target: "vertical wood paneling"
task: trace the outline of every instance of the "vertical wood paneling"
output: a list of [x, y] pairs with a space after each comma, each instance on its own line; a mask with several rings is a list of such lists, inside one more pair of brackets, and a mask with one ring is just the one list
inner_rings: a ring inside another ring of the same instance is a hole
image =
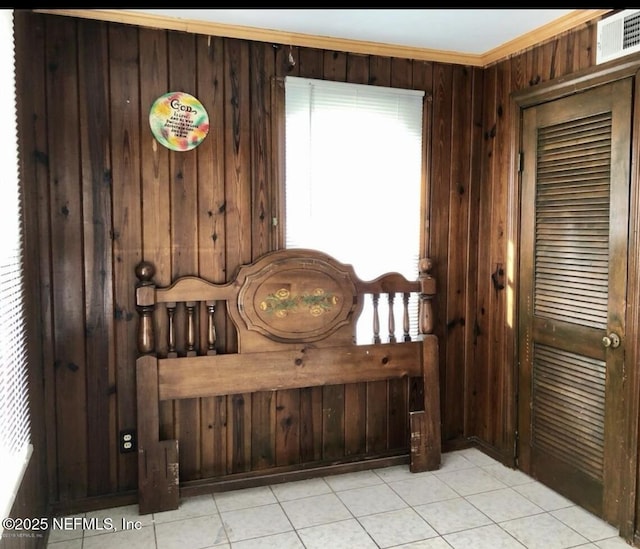
[[337, 459], [345, 454], [345, 425], [344, 406], [345, 394], [344, 385], [327, 385], [322, 388], [322, 458], [326, 460]]
[[[435, 332], [439, 336], [440, 362], [440, 385], [442, 393], [441, 403], [447, 402], [455, 388], [451, 383], [449, 378], [455, 379], [456, 372], [447, 370], [447, 357], [450, 344], [448, 330], [450, 320], [448, 308], [449, 283], [448, 279], [449, 269], [450, 223], [450, 203], [452, 199], [450, 190], [452, 162], [457, 162], [452, 156], [452, 115], [453, 97], [452, 93], [453, 71], [451, 66], [438, 63], [433, 67], [433, 97], [430, 190], [431, 211], [430, 248], [431, 256], [436, 259], [433, 274], [438, 282], [438, 297], [435, 304], [437, 322]], [[449, 409], [442, 407], [442, 436], [445, 441], [455, 435], [450, 432], [449, 419]]]
[[60, 499], [81, 498], [87, 496], [87, 423], [84, 300], [81, 282], [84, 274], [81, 180], [80, 124], [78, 103], [77, 54], [77, 27], [75, 21], [65, 18], [47, 21], [47, 65], [49, 69], [47, 85], [47, 104], [52, 108], [49, 115], [48, 128], [51, 206], [51, 256], [53, 260], [53, 274], [52, 281], [55, 360], [56, 408], [53, 412], [56, 416], [58, 489]]
[[241, 41], [229, 41], [225, 42], [224, 57], [224, 100], [225, 188], [226, 240], [225, 245], [227, 260], [227, 279], [231, 278], [234, 270], [241, 265], [251, 261], [252, 224], [251, 215], [251, 141], [249, 51], [248, 43]]
[[[198, 270], [200, 275], [216, 283], [223, 283], [226, 279], [225, 233], [224, 136], [224, 88], [223, 81], [224, 41], [220, 38], [199, 36], [196, 43], [197, 67], [197, 96], [203, 100], [209, 116], [209, 132], [206, 138], [198, 147], [197, 163], [198, 177]], [[225, 474], [227, 461], [226, 432], [226, 397], [214, 397], [200, 399], [201, 429], [201, 476], [205, 478]], [[216, 308], [215, 319], [219, 350], [223, 350], [226, 331], [226, 318], [224, 306], [221, 302]], [[200, 315], [200, 350], [205, 353], [206, 331], [206, 310], [201, 310]]]
[[[251, 173], [250, 169], [251, 149], [249, 46], [245, 41], [225, 41], [224, 69], [225, 129], [224, 135], [225, 145], [225, 197], [227, 280], [231, 277], [234, 269], [251, 260], [252, 225], [251, 220]], [[251, 394], [228, 396], [228, 427], [227, 440], [228, 462], [232, 472], [249, 471], [251, 464]], [[227, 348], [231, 351], [235, 351], [235, 332], [230, 324], [227, 336]]]
[[[493, 292], [486, 295], [491, 299], [489, 332], [487, 361], [482, 368], [488, 373], [484, 377], [483, 402], [487, 409], [483, 414], [485, 429], [481, 439], [504, 456], [505, 462], [511, 464], [515, 458], [515, 394], [516, 388], [515, 369], [510, 365], [516, 344], [517, 331], [512, 314], [513, 306], [509, 300], [515, 296], [517, 281], [512, 278], [516, 266], [509, 261], [514, 261], [515, 243], [508, 240], [513, 233], [508, 233], [508, 225], [519, 205], [509, 202], [516, 199], [509, 189], [510, 175], [513, 169], [509, 162], [513, 149], [519, 147], [510, 131], [512, 124], [509, 118], [512, 113], [509, 96], [512, 91], [536, 84], [541, 80], [541, 74], [547, 79], [555, 78], [565, 65], [568, 42], [560, 37], [547, 43], [545, 49], [538, 48], [513, 58], [507, 63], [497, 64], [494, 80], [489, 81], [493, 87], [490, 93], [494, 97], [496, 113], [495, 139], [492, 150], [493, 170], [491, 224], [498, 227], [491, 236], [492, 250], [489, 264], [482, 274], [503, 272], [503, 279], [495, 279], [504, 285], [503, 290], [494, 285]], [[482, 257], [482, 250], [478, 257], [480, 263]]]
[[[209, 460], [204, 461], [208, 454], [203, 451], [203, 459], [204, 465], [202, 477], [224, 475], [230, 468], [228, 460], [228, 437], [227, 433], [228, 429], [228, 413], [227, 398], [223, 397], [215, 397], [213, 400], [213, 409], [211, 415], [208, 416], [213, 434], [211, 458], [211, 464], [209, 467]], [[203, 444], [208, 441], [204, 437]]]
[[510, 64], [498, 65], [496, 80], [496, 99], [495, 110], [493, 114], [496, 133], [493, 150], [494, 172], [492, 203], [493, 211], [491, 233], [491, 273], [496, 275], [497, 284], [492, 281], [491, 319], [489, 353], [489, 386], [491, 390], [489, 397], [492, 407], [488, 414], [491, 419], [490, 442], [504, 453], [508, 452], [506, 423], [509, 419], [509, 401], [513, 398], [511, 378], [511, 370], [507, 367], [506, 344], [509, 327], [506, 322], [506, 294], [504, 281], [507, 265], [507, 199], [510, 170], [509, 157], [509, 133], [511, 128], [509, 121]]
[[558, 38], [548, 41], [546, 48], [535, 48], [533, 51], [533, 64], [530, 85], [535, 85], [551, 78], [555, 78], [557, 72]]
[[569, 40], [569, 36], [565, 34], [551, 41], [548, 47], [543, 51], [547, 52], [543, 56], [548, 67], [544, 67], [545, 80], [552, 80], [558, 75], [565, 74], [569, 65], [572, 63], [572, 54], [571, 50], [572, 44]]
[[580, 59], [581, 55], [580, 44], [580, 36], [575, 33], [566, 33], [567, 43], [567, 61], [565, 65], [565, 74], [569, 74], [575, 70], [580, 66]]
[[322, 388], [316, 387], [312, 388], [305, 388], [300, 390], [300, 461], [312, 461], [322, 459], [323, 443], [323, 426], [322, 428], [323, 416]]
[[366, 427], [367, 409], [366, 404], [367, 384], [363, 383], [357, 384], [349, 384], [345, 386], [344, 414], [345, 442], [345, 446], [344, 451], [345, 455], [353, 455], [366, 453]]
[[[109, 52], [112, 171], [113, 218], [112, 249], [113, 256], [115, 337], [116, 345], [116, 378], [118, 430], [135, 428], [137, 421], [136, 417], [135, 360], [137, 355], [136, 340], [136, 314], [134, 294], [131, 289], [135, 279], [133, 269], [142, 258], [140, 160], [141, 154], [139, 128], [140, 115], [138, 98], [139, 93], [138, 40], [137, 29], [125, 26], [114, 25], [109, 27]], [[137, 455], [133, 453], [119, 455], [119, 486], [121, 490], [134, 489], [137, 485]]]
[[113, 309], [113, 273], [111, 249], [111, 229], [112, 225], [110, 135], [110, 126], [108, 102], [108, 61], [107, 24], [95, 23], [80, 26], [78, 46], [81, 62], [79, 66], [79, 79], [80, 121], [82, 149], [82, 182], [85, 271], [86, 291], [85, 301], [86, 319], [87, 369], [88, 479], [88, 496], [117, 491], [117, 446], [114, 343]]
[[[16, 16], [16, 79], [19, 135], [20, 139], [21, 174], [25, 203], [23, 214], [25, 230], [25, 246], [37, 260], [24, 262], [29, 269], [25, 275], [38, 284], [38, 289], [31, 295], [38, 308], [29, 313], [39, 321], [38, 329], [31, 341], [35, 348], [28, 349], [40, 360], [30, 360], [30, 373], [38, 376], [42, 385], [44, 411], [43, 428], [46, 433], [46, 447], [36, 450], [38, 456], [46, 465], [46, 487], [43, 483], [44, 496], [48, 502], [58, 500], [57, 439], [55, 410], [56, 404], [55, 382], [56, 372], [54, 367], [55, 359], [53, 313], [53, 266], [51, 260], [51, 224], [49, 170], [49, 147], [46, 108], [48, 69], [43, 61], [46, 57], [46, 18], [41, 16], [31, 17], [21, 11]], [[40, 368], [41, 371], [32, 372], [32, 368]]]
[[276, 464], [276, 433], [282, 438], [284, 447], [290, 446], [290, 453], [297, 453], [297, 438], [298, 410], [296, 406], [289, 407], [277, 401], [277, 391], [253, 393], [251, 403], [251, 469], [257, 470], [272, 467]]
[[[171, 250], [172, 272], [174, 277], [196, 274], [198, 270], [198, 183], [197, 160], [199, 153], [199, 147], [185, 152], [171, 152], [169, 157], [171, 184]], [[187, 480], [199, 477], [200, 466], [200, 419], [198, 398], [179, 401], [174, 404], [175, 424], [175, 434], [180, 446], [180, 477]], [[185, 63], [186, 59], [195, 60], [195, 35], [171, 31], [168, 42], [169, 91], [181, 91], [196, 95], [196, 75], [191, 63]], [[178, 327], [183, 328], [185, 320], [180, 310], [176, 316]]]
[[[481, 440], [509, 459], [513, 446], [514, 392], [513, 347], [515, 343], [513, 327], [509, 325], [505, 292], [496, 291], [489, 282], [491, 274], [508, 260], [509, 246], [505, 232], [509, 208], [508, 183], [510, 175], [510, 147], [516, 137], [511, 135], [508, 104], [509, 94], [520, 89], [565, 76], [575, 71], [589, 67], [595, 62], [593, 56], [595, 23], [570, 33], [566, 33], [526, 52], [484, 70], [484, 85], [482, 90], [484, 115], [483, 128], [485, 144], [480, 178], [482, 182], [479, 206], [479, 235], [489, 235], [478, 242], [478, 264], [474, 274], [477, 281], [476, 320], [473, 337], [474, 345], [473, 364], [467, 359], [467, 368], [475, 370], [473, 389], [467, 393], [469, 415], [476, 414], [467, 421], [469, 428]], [[473, 276], [474, 268], [470, 265], [469, 274]]]
[[339, 81], [346, 81], [347, 67], [347, 54], [342, 52], [328, 50], [323, 52], [324, 59], [323, 66], [323, 73], [322, 78], [326, 80]]
[[484, 159], [483, 134], [483, 103], [480, 91], [484, 89], [484, 73], [483, 69], [473, 68], [472, 103], [472, 122], [473, 134], [470, 164], [471, 168], [469, 188], [469, 250], [467, 288], [468, 293], [467, 297], [465, 321], [466, 332], [464, 361], [465, 367], [465, 389], [464, 398], [465, 406], [464, 429], [465, 436], [476, 436], [477, 397], [476, 373], [481, 364], [480, 357], [476, 357], [476, 346], [479, 335], [477, 319], [478, 313], [476, 306], [478, 302], [478, 282], [475, 276], [478, 272], [481, 259], [479, 251], [480, 242], [483, 240], [480, 229], [480, 204], [482, 196], [483, 182], [479, 176], [482, 172], [482, 163]]
[[346, 81], [359, 84], [368, 84], [369, 76], [369, 56], [349, 53], [346, 58], [347, 59], [346, 72]]
[[252, 194], [252, 258], [254, 259], [273, 249], [272, 210], [274, 187], [271, 181], [273, 151], [271, 140], [271, 77], [274, 73], [275, 57], [273, 48], [270, 44], [254, 43], [250, 45], [251, 63], [250, 73], [251, 121], [251, 130], [252, 145], [251, 150]]
[[566, 44], [563, 43], [561, 36], [547, 43], [541, 50], [538, 56], [539, 73], [541, 77], [541, 82], [545, 82], [564, 73], [565, 68], [566, 48]]
[[586, 69], [594, 65], [595, 65], [596, 47], [597, 40], [596, 33], [596, 26], [592, 24], [593, 25], [587, 25], [585, 29], [578, 33], [577, 40], [579, 54], [577, 57], [577, 63], [574, 64], [574, 70], [579, 70]]
[[494, 149], [495, 145], [496, 79], [496, 67], [491, 67], [484, 71], [483, 108], [482, 130], [483, 134], [481, 184], [481, 194], [479, 198], [479, 234], [478, 253], [479, 261], [477, 273], [477, 288], [474, 325], [474, 374], [472, 391], [473, 399], [470, 411], [474, 416], [472, 420], [474, 426], [473, 431], [481, 440], [490, 441], [491, 419], [489, 413], [491, 384], [488, 380], [491, 312], [493, 287], [491, 281], [492, 266], [490, 261], [491, 241], [486, 235], [492, 235], [493, 211], [492, 197]]
[[522, 87], [535, 85], [537, 74], [538, 56], [539, 48], [536, 48], [529, 50], [523, 54], [526, 60], [525, 63], [525, 79], [526, 85]]
[[525, 53], [511, 58], [511, 89], [515, 90], [524, 88], [528, 86], [528, 61], [531, 57]]
[[[171, 219], [167, 214], [171, 209], [171, 181], [169, 169], [169, 150], [157, 142], [150, 130], [148, 117], [151, 106], [157, 98], [168, 92], [167, 43], [167, 33], [144, 29], [139, 29], [140, 101], [141, 154], [142, 214], [142, 249], [144, 259], [153, 262], [156, 269], [154, 280], [158, 285], [168, 285], [172, 278], [171, 247]], [[174, 438], [174, 402], [161, 402], [159, 408], [160, 437], [164, 439]], [[166, 323], [161, 323], [156, 338], [157, 349], [164, 354], [167, 350], [167, 338]]]
[[[467, 288], [469, 223], [469, 190], [470, 186], [472, 139], [476, 137], [473, 132], [472, 103], [469, 99], [472, 93], [472, 73], [468, 67], [453, 67], [451, 87], [451, 141], [456, 144], [451, 150], [449, 161], [451, 168], [449, 188], [449, 240], [446, 302], [446, 343], [445, 368], [447, 373], [444, 400], [450, 403], [465, 393], [465, 385], [464, 370], [457, 366], [464, 363], [464, 349], [466, 322], [465, 311], [467, 295]], [[452, 406], [447, 409], [443, 417], [443, 429], [448, 439], [458, 439], [464, 435], [464, 406]]]
[[[260, 43], [250, 44], [250, 76], [251, 120], [251, 140], [252, 222], [252, 258], [256, 258], [268, 251], [272, 250], [272, 207], [271, 162], [272, 155], [271, 140], [271, 84], [269, 76], [273, 74], [275, 61], [272, 45]], [[252, 468], [260, 469], [274, 466], [276, 462], [276, 392], [263, 392], [252, 395]], [[278, 402], [279, 414], [284, 409], [288, 410], [281, 424], [289, 427], [284, 434], [287, 444], [294, 448], [297, 455], [298, 443], [299, 407]]]
[[295, 390], [288, 390], [284, 391], [278, 391], [273, 398], [275, 406], [275, 417], [269, 417], [271, 427], [266, 431], [270, 434], [274, 425], [276, 430], [275, 435], [275, 462], [270, 464], [279, 466], [292, 465], [300, 462], [301, 434], [301, 391]]
[[[158, 143], [151, 133], [149, 125], [149, 110], [156, 99], [168, 91], [167, 56], [167, 34], [148, 29], [140, 28], [139, 35], [140, 104], [140, 120], [142, 207], [143, 253], [146, 260], [153, 262], [156, 269], [154, 280], [158, 285], [166, 285], [170, 283], [172, 275], [171, 268], [171, 229], [170, 220], [166, 213], [170, 208], [170, 193], [171, 183], [169, 173], [169, 150]], [[159, 337], [157, 343], [166, 352], [166, 337]]]
[[[116, 432], [136, 425], [134, 360], [135, 354], [134, 265], [144, 257], [157, 265], [156, 282], [166, 285], [175, 275], [197, 273], [219, 283], [230, 279], [235, 268], [277, 245], [271, 225], [276, 188], [271, 178], [276, 151], [272, 142], [271, 77], [290, 75], [420, 89], [433, 93], [430, 126], [426, 128], [430, 223], [423, 238], [434, 261], [437, 282], [436, 331], [441, 338], [441, 380], [444, 439], [456, 444], [472, 436], [508, 456], [512, 390], [509, 352], [512, 335], [507, 324], [504, 293], [494, 288], [490, 275], [508, 258], [505, 225], [508, 214], [507, 187], [510, 174], [508, 102], [509, 93], [592, 65], [594, 25], [554, 39], [486, 69], [242, 41], [32, 14], [30, 19], [47, 23], [46, 36], [34, 26], [28, 43], [45, 79], [47, 115], [43, 99], [31, 98], [38, 179], [46, 177], [46, 185], [37, 187], [41, 268], [40, 286], [51, 499], [67, 501], [136, 488], [136, 454], [118, 454]], [[162, 405], [161, 436], [180, 435], [183, 480], [360, 453], [402, 448], [407, 433], [406, 384], [381, 384], [320, 388], [184, 402]], [[208, 110], [211, 126], [208, 137], [197, 149], [184, 153], [169, 151], [154, 140], [148, 128], [148, 108], [158, 96], [172, 89], [196, 94]], [[216, 314], [219, 351], [235, 352], [235, 330], [220, 308]]]
[[[322, 78], [324, 73], [323, 68], [324, 52], [321, 50], [310, 48], [298, 48], [298, 54], [297, 63], [299, 67], [298, 70], [298, 76], [306, 78]], [[290, 51], [285, 54], [287, 55], [293, 51], [291, 47], [284, 47]]]

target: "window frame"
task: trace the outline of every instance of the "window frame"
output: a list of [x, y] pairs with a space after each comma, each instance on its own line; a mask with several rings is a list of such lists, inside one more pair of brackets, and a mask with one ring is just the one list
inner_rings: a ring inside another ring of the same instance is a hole
[[[271, 79], [271, 109], [272, 115], [271, 134], [273, 157], [271, 173], [274, 190], [271, 203], [272, 215], [272, 246], [274, 250], [285, 249], [286, 209], [285, 205], [286, 165], [286, 117], [285, 76], [276, 76]], [[430, 257], [431, 228], [430, 221], [430, 195], [431, 137], [430, 131], [432, 115], [432, 93], [428, 90], [423, 90], [425, 93], [423, 98], [422, 143], [422, 153], [420, 217], [419, 259]]]
[[[18, 118], [17, 70], [15, 64], [15, 10], [2, 10], [2, 24], [12, 28], [5, 38], [11, 46], [4, 49], [2, 64], [6, 72], [11, 72], [12, 84], [4, 87], [5, 103], [13, 108], [13, 118], [8, 120], [10, 131], [4, 135], [5, 168], [7, 179], [3, 188], [3, 207], [9, 209], [5, 216], [5, 221], [9, 220], [12, 235], [4, 235], [11, 239], [3, 244], [2, 259], [3, 279], [2, 295], [18, 296], [10, 312], [15, 313], [10, 319], [3, 315], [3, 337], [10, 337], [12, 345], [20, 347], [11, 351], [9, 357], [3, 352], [3, 365], [7, 359], [12, 365], [10, 369], [2, 372], [2, 380], [11, 390], [10, 402], [5, 401], [6, 389], [2, 387], [3, 418], [10, 409], [13, 414], [9, 433], [5, 430], [12, 440], [9, 459], [14, 466], [11, 471], [3, 471], [2, 487], [8, 491], [3, 494], [2, 504], [5, 517], [11, 514], [34, 451], [32, 423], [32, 373], [30, 369], [30, 360], [33, 354], [34, 338], [29, 338], [29, 330], [33, 317], [29, 310], [30, 299], [27, 266], [27, 241], [24, 210], [24, 192], [22, 180]], [[10, 265], [18, 275], [4, 278], [4, 271]], [[15, 173], [11, 170], [9, 164], [15, 161]], [[12, 324], [5, 333], [6, 323]], [[10, 287], [3, 286], [10, 280]], [[14, 261], [6, 261], [11, 256]]]

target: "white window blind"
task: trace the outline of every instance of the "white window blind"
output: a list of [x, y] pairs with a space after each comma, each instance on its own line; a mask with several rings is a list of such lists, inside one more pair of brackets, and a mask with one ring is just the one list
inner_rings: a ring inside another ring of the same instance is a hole
[[23, 298], [24, 294], [22, 269], [23, 265], [21, 218], [21, 197], [19, 179], [14, 57], [13, 10], [3, 8], [0, 12], [0, 72], [4, 78], [3, 86], [0, 86], [0, 104], [4, 105], [3, 130], [0, 140], [0, 165], [2, 169], [0, 192], [0, 218], [2, 226], [2, 237], [0, 241], [0, 461], [1, 465], [0, 482], [0, 512], [4, 518], [9, 514], [31, 452], [29, 418], [27, 376], [26, 341]]
[[[285, 221], [285, 244], [287, 248], [300, 247], [319, 249], [346, 263], [352, 264], [360, 279], [370, 280], [386, 272], [396, 271], [411, 279], [417, 278], [421, 224], [421, 211], [423, 92], [412, 90], [291, 77], [285, 79], [286, 120]], [[414, 302], [412, 320], [416, 332], [417, 306]]]

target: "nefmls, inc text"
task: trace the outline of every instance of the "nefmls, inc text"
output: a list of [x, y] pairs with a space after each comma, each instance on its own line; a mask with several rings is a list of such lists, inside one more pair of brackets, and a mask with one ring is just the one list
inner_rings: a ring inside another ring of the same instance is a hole
[[97, 531], [112, 531], [117, 529], [126, 530], [135, 530], [139, 529], [143, 526], [140, 521], [127, 519], [122, 517], [120, 523], [116, 523], [112, 518], [108, 517], [104, 518], [90, 517], [61, 517], [51, 519], [51, 528], [61, 530], [75, 530], [79, 529]]

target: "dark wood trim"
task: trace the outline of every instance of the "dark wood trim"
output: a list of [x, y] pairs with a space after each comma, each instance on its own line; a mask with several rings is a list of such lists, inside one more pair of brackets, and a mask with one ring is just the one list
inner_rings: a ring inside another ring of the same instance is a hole
[[558, 35], [602, 18], [612, 12], [610, 8], [604, 9], [577, 9], [545, 25], [483, 53], [475, 54], [368, 41], [261, 28], [250, 26], [180, 18], [124, 10], [98, 9], [34, 9], [35, 12], [107, 21], [160, 29], [164, 29], [270, 43], [284, 43], [330, 51], [341, 51], [358, 54], [414, 59], [424, 61], [485, 67]]
[[506, 346], [505, 358], [511, 363], [506, 366], [512, 374], [512, 394], [511, 405], [508, 410], [508, 421], [512, 428], [510, 439], [513, 448], [512, 465], [518, 467], [518, 393], [519, 369], [518, 358], [519, 354], [518, 317], [517, 305], [518, 301], [520, 226], [520, 190], [521, 186], [519, 164], [522, 147], [521, 134], [521, 108], [512, 97], [509, 102], [509, 107], [511, 126], [509, 144], [509, 161], [512, 168], [509, 172], [509, 178], [507, 192], [507, 208], [506, 231], [510, 248], [507, 253], [506, 278], [507, 292], [506, 315], [512, 321], [507, 323]]
[[421, 186], [422, 190], [421, 203], [421, 223], [422, 227], [419, 246], [420, 246], [420, 257], [430, 257], [431, 227], [430, 228], [431, 211], [430, 201], [432, 176], [431, 171], [432, 162], [431, 155], [431, 131], [433, 103], [433, 93], [425, 93], [423, 101], [423, 156], [422, 179]]
[[180, 491], [181, 498], [213, 493], [298, 481], [325, 476], [335, 475], [400, 465], [408, 465], [410, 461], [410, 455], [404, 454], [362, 460], [362, 456], [354, 456], [355, 461], [347, 463], [326, 463], [306, 464], [273, 468], [268, 471], [258, 471], [228, 475], [219, 479], [208, 479], [189, 481], [181, 484]]
[[[455, 448], [456, 449], [476, 448], [491, 458], [500, 462], [506, 466], [512, 468], [514, 468], [513, 460], [511, 454], [505, 454], [493, 445], [489, 444], [485, 441], [478, 437], [473, 436], [466, 439], [466, 443]], [[451, 448], [446, 451], [453, 451], [454, 448]]]
[[[625, 457], [621, 472], [622, 493], [618, 515], [620, 536], [630, 543], [640, 540], [636, 531], [637, 517], [639, 512], [637, 495], [638, 467], [638, 436], [640, 405], [640, 375], [636, 366], [640, 363], [640, 342], [637, 337], [640, 332], [640, 250], [640, 170], [638, 166], [638, 156], [640, 125], [640, 93], [638, 89], [638, 78], [640, 63], [640, 53], [625, 58], [589, 68], [548, 82], [515, 92], [511, 94], [510, 107], [512, 111], [511, 125], [512, 147], [509, 185], [508, 236], [514, 247], [512, 255], [514, 266], [518, 266], [520, 236], [518, 198], [520, 194], [520, 180], [518, 155], [521, 149], [521, 116], [524, 109], [626, 78], [634, 78], [634, 113], [630, 183], [630, 220], [628, 250], [629, 255], [627, 291], [626, 350], [626, 380], [623, 398], [626, 404], [625, 424], [622, 428], [626, 445], [624, 449]], [[518, 343], [517, 330], [512, 330], [508, 336], [509, 355], [517, 381], [518, 361]], [[518, 326], [518, 286], [513, 286], [514, 295], [512, 300], [513, 326]], [[514, 273], [513, 281], [519, 277]], [[517, 405], [515, 411], [517, 418]]]
[[137, 504], [138, 500], [137, 490], [129, 490], [111, 494], [98, 496], [52, 503], [51, 508], [51, 516], [58, 517], [118, 507]]
[[272, 77], [271, 82], [271, 110], [272, 152], [273, 156], [272, 163], [272, 177], [274, 189], [272, 209], [273, 217], [270, 221], [272, 225], [273, 243], [273, 250], [283, 249], [285, 245], [285, 126], [286, 118], [284, 106], [285, 82], [284, 77]]
[[625, 418], [624, 435], [626, 459], [621, 472], [622, 491], [620, 510], [620, 536], [631, 542], [637, 529], [640, 506], [638, 495], [639, 461], [638, 457], [640, 400], [640, 373], [637, 368], [640, 363], [640, 275], [640, 167], [639, 163], [640, 131], [640, 67], [635, 74], [631, 154], [629, 232], [628, 255], [627, 308], [626, 322], [625, 361], [626, 391], [624, 396], [627, 403]]
[[522, 109], [566, 96], [608, 83], [628, 77], [634, 77], [640, 64], [640, 52], [621, 59], [598, 65], [537, 85], [514, 92], [512, 98], [518, 107]]

